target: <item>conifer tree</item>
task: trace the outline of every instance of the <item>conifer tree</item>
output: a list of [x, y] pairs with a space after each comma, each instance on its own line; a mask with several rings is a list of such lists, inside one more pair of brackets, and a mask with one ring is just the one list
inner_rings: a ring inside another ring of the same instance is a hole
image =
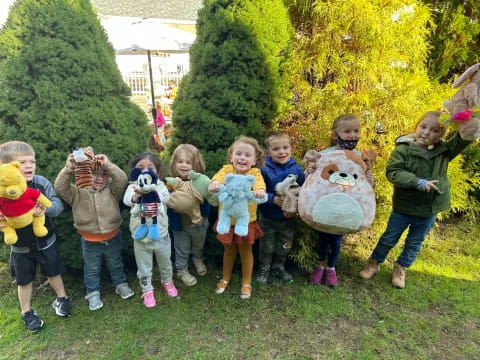
[[[91, 145], [96, 153], [103, 153], [121, 167], [126, 167], [129, 158], [146, 148], [149, 134], [147, 117], [139, 108], [129, 101], [129, 88], [124, 84], [116, 66], [113, 49], [88, 0], [18, 0], [12, 8], [0, 35], [0, 143], [11, 140], [24, 140], [35, 148], [37, 161], [37, 172], [53, 181], [56, 175], [64, 165], [67, 155], [77, 147]], [[63, 246], [68, 263], [75, 266], [82, 265], [78, 241], [72, 241], [73, 227], [68, 220], [70, 213], [65, 213], [59, 235], [60, 240], [66, 240]]]
[[[297, 31], [297, 41], [293, 52], [294, 60], [295, 106], [281, 124], [293, 137], [300, 157], [309, 149], [321, 149], [329, 146], [331, 125], [334, 118], [344, 113], [354, 113], [361, 119], [362, 133], [358, 149], [374, 149], [379, 155], [374, 171], [376, 180], [377, 216], [372, 228], [375, 238], [382, 231], [391, 207], [390, 203], [392, 187], [383, 174], [387, 159], [394, 146], [396, 137], [403, 134], [412, 133], [416, 122], [424, 111], [439, 109], [444, 101], [452, 95], [451, 87], [439, 85], [429, 79], [425, 64], [428, 54], [428, 44], [430, 9], [419, 2], [396, 0], [385, 2], [381, 0], [290, 0], [290, 7], [292, 20]], [[471, 180], [462, 170], [463, 157], [458, 157], [450, 165], [452, 188], [461, 193], [454, 194], [453, 207], [458, 210], [471, 208], [472, 204], [465, 194], [478, 184], [478, 175]], [[302, 228], [303, 242], [294, 254], [295, 261], [305, 268], [310, 268], [315, 261], [311, 247], [314, 243], [314, 236], [309, 229]]]
[[207, 163], [207, 171], [214, 174], [226, 160], [226, 150], [238, 135], [253, 136], [262, 141], [266, 130], [274, 125], [275, 119], [287, 109], [291, 96], [290, 85], [286, 82], [285, 71], [286, 57], [293, 33], [286, 10], [281, 0], [205, 0], [203, 9], [199, 13], [197, 25], [197, 39], [190, 50], [191, 60], [191, 68], [189, 73], [183, 80], [173, 108], [173, 118], [174, 128], [172, 148], [181, 143], [192, 143], [202, 151]]

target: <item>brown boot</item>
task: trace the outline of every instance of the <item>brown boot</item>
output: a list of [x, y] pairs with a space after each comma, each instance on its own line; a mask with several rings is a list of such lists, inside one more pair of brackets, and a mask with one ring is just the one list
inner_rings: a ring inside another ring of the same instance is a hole
[[373, 278], [380, 271], [380, 267], [379, 263], [375, 260], [371, 258], [369, 258], [367, 263], [363, 269], [359, 272], [359, 276], [363, 279], [365, 280], [369, 280]]
[[392, 284], [394, 287], [402, 289], [405, 288], [406, 267], [401, 266], [397, 263], [395, 263], [393, 268], [392, 277]]

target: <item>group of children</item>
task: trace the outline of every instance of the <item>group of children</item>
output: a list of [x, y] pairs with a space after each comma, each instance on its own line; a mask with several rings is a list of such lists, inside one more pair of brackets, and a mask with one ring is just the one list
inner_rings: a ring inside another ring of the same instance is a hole
[[[31, 308], [32, 283], [38, 263], [58, 296], [52, 306], [58, 316], [70, 316], [70, 298], [66, 295], [61, 276], [62, 264], [55, 246], [55, 237], [49, 217], [57, 216], [63, 209], [61, 198], [72, 207], [74, 225], [81, 237], [84, 266], [84, 282], [89, 309], [93, 311], [101, 308], [100, 279], [102, 257], [104, 257], [115, 292], [124, 300], [135, 295], [127, 282], [121, 256], [122, 248], [121, 221], [119, 201], [130, 207], [135, 205], [142, 193], [135, 183], [128, 184], [127, 176], [103, 154], [94, 155], [99, 165], [93, 174], [90, 187], [82, 188], [71, 182], [77, 166], [72, 154], [68, 155], [65, 167], [58, 174], [54, 187], [44, 178], [35, 174], [35, 154], [31, 146], [23, 142], [11, 141], [0, 146], [0, 163], [6, 163], [16, 160], [21, 163], [20, 169], [30, 186], [38, 189], [52, 201], [53, 206], [46, 210], [37, 205], [36, 214], [47, 214], [49, 234], [42, 238], [34, 237], [31, 227], [17, 230], [19, 241], [12, 246], [10, 262], [12, 275], [16, 279], [23, 320], [30, 331], [37, 331], [45, 324]], [[265, 139], [266, 157], [257, 140], [242, 135], [228, 148], [228, 162], [212, 178], [207, 190], [214, 194], [219, 192], [227, 174], [253, 175], [255, 181], [251, 189], [255, 198], [268, 198], [267, 202], [258, 206], [252, 201], [248, 203], [249, 221], [247, 236], [240, 236], [234, 233], [235, 218], [228, 234], [216, 234], [224, 248], [222, 277], [216, 286], [215, 292], [220, 295], [229, 287], [236, 258], [240, 253], [242, 273], [239, 297], [246, 300], [251, 296], [254, 259], [252, 245], [259, 239], [259, 264], [255, 280], [259, 284], [267, 284], [271, 276], [290, 283], [294, 278], [285, 270], [285, 262], [294, 242], [295, 232], [294, 215], [281, 211], [282, 200], [275, 191], [275, 186], [291, 174], [296, 175], [298, 184], [302, 185], [314, 168], [303, 169], [291, 156], [291, 142], [287, 133], [273, 132]], [[442, 140], [447, 128], [439, 121], [440, 112], [426, 112], [418, 122], [414, 134], [399, 137], [386, 167], [387, 178], [394, 184], [393, 207], [385, 232], [380, 238], [365, 267], [359, 274], [363, 279], [372, 279], [405, 230], [409, 228], [403, 251], [395, 263], [391, 283], [398, 288], [405, 287], [405, 271], [416, 259], [424, 239], [434, 224], [437, 214], [450, 206], [450, 188], [447, 176], [448, 163], [471, 142], [462, 139], [458, 133], [446, 141]], [[171, 190], [160, 180], [155, 187], [161, 202], [155, 210], [161, 239], [134, 241], [134, 250], [143, 303], [147, 308], [155, 307], [156, 303], [152, 279], [154, 255], [158, 265], [162, 287], [168, 296], [176, 297], [178, 293], [173, 281], [173, 270], [169, 227], [173, 236], [176, 276], [187, 286], [194, 286], [198, 281], [189, 271], [190, 256], [198, 276], [207, 275], [207, 268], [203, 261], [203, 249], [209, 222], [210, 205], [206, 200], [200, 205], [202, 221], [193, 223], [189, 216], [175, 211], [170, 201]], [[318, 253], [320, 262], [310, 276], [311, 284], [336, 286], [338, 281], [335, 269], [341, 248], [342, 236], [318, 231]], [[170, 175], [189, 182], [189, 171], [205, 173], [204, 159], [196, 146], [183, 144], [174, 149], [169, 168]], [[361, 133], [359, 119], [347, 113], [334, 120], [332, 128], [332, 146], [322, 151], [343, 150], [355, 151]], [[160, 173], [161, 165], [159, 158], [151, 153], [142, 153], [131, 160], [131, 167]], [[142, 216], [132, 211], [130, 229], [132, 235], [140, 225]], [[373, 187], [374, 182], [372, 174], [368, 172], [365, 176]]]

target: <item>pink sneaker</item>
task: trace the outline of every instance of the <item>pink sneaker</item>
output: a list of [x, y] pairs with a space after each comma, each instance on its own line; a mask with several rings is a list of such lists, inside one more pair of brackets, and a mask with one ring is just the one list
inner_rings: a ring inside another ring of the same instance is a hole
[[321, 285], [325, 269], [324, 267], [317, 267], [312, 273], [310, 276], [310, 280], [313, 285]]
[[326, 285], [333, 287], [337, 286], [338, 284], [338, 282], [335, 269], [326, 269], [325, 273], [326, 279]]
[[165, 289], [166, 294], [170, 297], [176, 297], [178, 294], [178, 292], [173, 282], [174, 281], [170, 281], [162, 283], [163, 288]]
[[145, 292], [141, 295], [141, 299], [143, 299], [143, 302], [146, 308], [152, 308], [156, 306], [156, 301], [154, 295], [154, 291], [152, 290], [150, 290]]

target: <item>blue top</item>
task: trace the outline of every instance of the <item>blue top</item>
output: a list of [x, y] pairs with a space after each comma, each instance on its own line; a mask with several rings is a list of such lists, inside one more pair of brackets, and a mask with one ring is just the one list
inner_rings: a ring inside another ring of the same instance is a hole
[[297, 183], [301, 186], [305, 180], [305, 175], [301, 166], [291, 157], [288, 162], [284, 164], [279, 164], [273, 161], [270, 156], [265, 159], [266, 164], [260, 169], [266, 185], [266, 191], [268, 195], [268, 200], [266, 203], [259, 205], [259, 209], [263, 217], [271, 219], [281, 220], [286, 219], [283, 215], [281, 208], [274, 204], [273, 200], [275, 196], [275, 186], [286, 178], [290, 174], [297, 175]]
[[[167, 213], [169, 221], [169, 225], [173, 231], [183, 231], [181, 223], [181, 214], [176, 212], [172, 209], [171, 208], [167, 208]], [[210, 213], [211, 207], [211, 205], [207, 202], [209, 201], [204, 201], [200, 206], [200, 210], [202, 217], [208, 217]]]

